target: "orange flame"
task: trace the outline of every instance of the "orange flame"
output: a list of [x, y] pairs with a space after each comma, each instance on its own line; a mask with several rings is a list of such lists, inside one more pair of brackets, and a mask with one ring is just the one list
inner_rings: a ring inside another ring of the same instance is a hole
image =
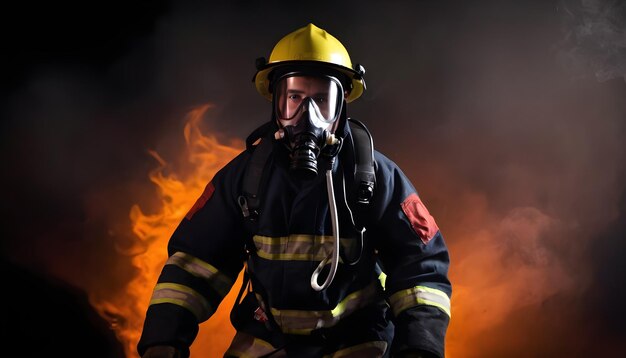
[[[459, 212], [444, 232], [450, 237], [463, 237], [463, 241], [452, 242], [450, 249], [453, 260], [450, 275], [455, 290], [452, 298], [453, 316], [446, 345], [446, 357], [482, 357], [484, 353], [503, 345], [484, 339], [485, 334], [500, 326], [513, 312], [530, 305], [537, 305], [559, 292], [570, 290], [574, 284], [564, 271], [557, 257], [553, 257], [540, 240], [551, 230], [564, 224], [537, 209], [529, 207], [516, 208], [506, 213], [493, 213], [485, 196], [473, 193], [464, 192], [455, 199], [465, 207], [474, 208], [471, 212]], [[148, 176], [158, 190], [157, 210], [151, 214], [144, 213], [138, 204], [132, 207], [130, 213], [134, 241], [131, 246], [132, 262], [138, 273], [125, 287], [106, 299], [90, 297], [92, 304], [102, 316], [109, 320], [119, 340], [124, 346], [126, 357], [137, 358], [136, 348], [151, 294], [161, 269], [167, 258], [166, 245], [171, 234], [217, 171], [244, 149], [243, 141], [234, 142], [229, 145], [220, 144], [215, 136], [205, 136], [198, 126], [211, 105], [203, 105], [189, 112], [184, 130], [189, 168], [175, 173], [162, 157], [154, 151], [149, 153], [160, 163]], [[192, 356], [222, 356], [235, 332], [227, 317], [241, 282], [241, 276], [212, 318], [201, 325], [200, 333], [191, 348]], [[508, 332], [499, 332], [503, 338]]]
[[[149, 174], [150, 180], [157, 186], [160, 205], [156, 213], [146, 215], [136, 203], [130, 211], [133, 233], [137, 240], [130, 251], [139, 252], [132, 259], [132, 263], [139, 273], [126, 285], [126, 291], [118, 293], [113, 299], [99, 302], [92, 298], [92, 303], [101, 315], [108, 319], [119, 340], [124, 346], [126, 357], [137, 357], [136, 346], [140, 336], [145, 315], [154, 286], [167, 257], [166, 247], [168, 240], [176, 227], [201, 193], [205, 186], [218, 170], [243, 150], [244, 145], [242, 141], [235, 142], [230, 146], [220, 144], [215, 136], [205, 136], [199, 128], [199, 123], [211, 105], [204, 105], [194, 109], [188, 114], [184, 132], [190, 169], [188, 173], [172, 173], [168, 175], [164, 173], [169, 166], [154, 150], [149, 153], [161, 164]], [[199, 335], [191, 349], [202, 356], [217, 356], [223, 354], [234, 332], [228, 320], [228, 310], [234, 300], [236, 289], [240, 283], [236, 282], [234, 289], [211, 319], [203, 324]], [[218, 326], [220, 335], [214, 335]]]

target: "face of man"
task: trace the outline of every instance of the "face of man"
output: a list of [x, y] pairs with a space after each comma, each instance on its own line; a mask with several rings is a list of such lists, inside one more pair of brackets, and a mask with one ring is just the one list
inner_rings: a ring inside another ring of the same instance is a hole
[[331, 77], [305, 76], [288, 76], [279, 80], [274, 91], [277, 118], [283, 126], [291, 125], [296, 126], [302, 117], [304, 113], [308, 111], [316, 126], [328, 129], [338, 118], [344, 95], [341, 85], [337, 80]]

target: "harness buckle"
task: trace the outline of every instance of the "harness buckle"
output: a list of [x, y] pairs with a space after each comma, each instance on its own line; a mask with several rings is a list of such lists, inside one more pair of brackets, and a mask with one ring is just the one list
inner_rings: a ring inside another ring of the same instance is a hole
[[359, 185], [357, 202], [361, 204], [368, 204], [372, 198], [373, 197], [374, 189], [374, 183], [370, 181], [361, 181]]
[[250, 216], [250, 212], [248, 206], [247, 200], [245, 196], [241, 195], [238, 198], [238, 204], [242, 211], [243, 216], [244, 218], [248, 218]]

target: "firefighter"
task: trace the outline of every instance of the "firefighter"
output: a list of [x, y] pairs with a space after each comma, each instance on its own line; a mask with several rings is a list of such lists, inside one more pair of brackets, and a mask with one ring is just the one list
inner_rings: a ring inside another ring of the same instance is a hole
[[[333, 36], [311, 23], [287, 35], [276, 44], [267, 60], [259, 58], [254, 81], [257, 91], [272, 103], [272, 117], [248, 138], [248, 148], [217, 172], [202, 194], [177, 227], [168, 244], [169, 257], [161, 272], [147, 311], [137, 352], [144, 358], [187, 357], [201, 323], [210, 318], [243, 269], [245, 279], [230, 317], [236, 333], [224, 357], [444, 357], [444, 341], [450, 317], [451, 285], [448, 278], [449, 254], [441, 232], [411, 183], [395, 163], [371, 147], [372, 141], [360, 139], [356, 132], [364, 133], [358, 122], [348, 118], [345, 105], [360, 97], [365, 90], [364, 67], [353, 64], [345, 47]], [[369, 154], [373, 163], [361, 162]]]

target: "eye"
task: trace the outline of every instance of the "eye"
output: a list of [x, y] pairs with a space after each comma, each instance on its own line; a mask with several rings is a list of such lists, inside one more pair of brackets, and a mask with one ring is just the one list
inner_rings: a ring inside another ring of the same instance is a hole
[[288, 96], [289, 100], [294, 101], [299, 101], [301, 98], [301, 96], [297, 94], [292, 94]]
[[317, 103], [323, 103], [327, 101], [326, 97], [315, 97], [314, 100]]

